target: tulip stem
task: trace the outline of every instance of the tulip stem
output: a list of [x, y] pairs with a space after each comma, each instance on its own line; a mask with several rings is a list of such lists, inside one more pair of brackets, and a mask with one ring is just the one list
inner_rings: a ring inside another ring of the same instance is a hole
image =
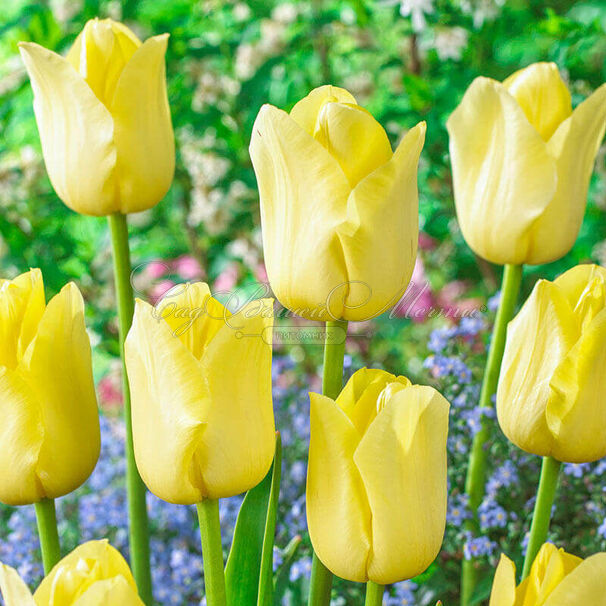
[[529, 575], [533, 563], [536, 556], [547, 537], [558, 480], [561, 463], [552, 457], [543, 457], [541, 472], [535, 505], [531, 525], [528, 545], [523, 567], [522, 581]]
[[[343, 384], [343, 367], [347, 330], [347, 321], [326, 321], [326, 334], [324, 350], [324, 356], [322, 390], [323, 394], [333, 399], [337, 397], [341, 391]], [[330, 602], [333, 577], [332, 573], [325, 567], [314, 552], [312, 566], [308, 606], [329, 606]]]
[[220, 526], [219, 501], [215, 499], [207, 499], [197, 504], [197, 508], [200, 530], [204, 570], [204, 579], [206, 594], [207, 606], [226, 606], [227, 602], [223, 555]]
[[114, 276], [119, 322], [119, 346], [122, 363], [122, 382], [124, 406], [124, 415], [126, 430], [126, 472], [129, 527], [129, 539], [131, 566], [140, 597], [147, 606], [151, 606], [153, 601], [150, 562], [148, 520], [146, 501], [146, 488], [142, 481], [135, 463], [132, 430], [130, 392], [124, 356], [124, 342], [132, 324], [134, 309], [134, 297], [131, 282], [131, 267], [126, 214], [117, 213], [108, 217], [114, 260]]
[[[519, 293], [523, 269], [521, 265], [506, 265], [503, 274], [500, 300], [494, 324], [480, 396], [479, 408], [493, 408], [492, 398], [496, 392], [505, 345], [507, 325], [513, 316]], [[488, 454], [486, 444], [491, 436], [492, 428], [486, 421], [485, 415], [481, 415], [481, 427], [474, 437], [470, 453], [466, 481], [466, 493], [469, 499], [468, 505], [473, 517], [466, 521], [466, 530], [473, 534], [478, 532], [477, 510], [484, 497]], [[477, 581], [477, 570], [473, 559], [464, 559], [461, 580], [461, 606], [469, 606]]]
[[366, 587], [366, 593], [365, 606], [382, 606], [383, 601], [384, 589], [384, 585], [380, 585], [368, 580]]
[[55, 503], [53, 499], [43, 499], [35, 504], [36, 517], [44, 570], [46, 576], [60, 559], [60, 546], [57, 525]]

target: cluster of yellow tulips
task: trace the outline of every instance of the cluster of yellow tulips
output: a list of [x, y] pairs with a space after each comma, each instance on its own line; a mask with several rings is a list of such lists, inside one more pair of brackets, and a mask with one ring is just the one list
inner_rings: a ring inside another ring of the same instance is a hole
[[[7, 606], [152, 605], [144, 487], [169, 503], [198, 504], [208, 606], [238, 606], [225, 579], [216, 500], [249, 491], [279, 467], [272, 403], [271, 367], [272, 299], [257, 300], [236, 311], [225, 308], [203, 283], [185, 285], [154, 306], [131, 297], [126, 214], [155, 206], [169, 189], [174, 169], [174, 145], [164, 74], [165, 34], [142, 42], [123, 24], [93, 19], [86, 26], [65, 58], [30, 42], [20, 47], [34, 89], [34, 105], [47, 171], [58, 196], [77, 213], [110, 216], [125, 374], [131, 566], [104, 540], [86, 543], [61, 560], [52, 500], [73, 491], [91, 475], [100, 451], [99, 422], [82, 296], [71, 283], [46, 304], [41, 273], [35, 269], [12, 280], [0, 280], [0, 501], [12, 505], [36, 504], [46, 577], [33, 596], [13, 568], [0, 566], [0, 586]], [[554, 64], [536, 63], [501, 82], [476, 78], [449, 121], [456, 210], [465, 239], [476, 253], [507, 268], [482, 394], [485, 407], [495, 393], [498, 419], [505, 436], [522, 449], [545, 458], [521, 585], [512, 561], [503, 555], [495, 576], [490, 606], [598, 606], [606, 604], [606, 553], [581, 560], [545, 542], [560, 461], [587, 462], [606, 456], [606, 269], [588, 265], [574, 267], [552, 283], [541, 279], [512, 322], [523, 263], [538, 264], [560, 258], [572, 247], [581, 223], [592, 165], [606, 126], [606, 84], [572, 111], [570, 95]], [[423, 121], [409, 131], [394, 152], [382, 127], [345, 89], [322, 85], [286, 112], [268, 105], [260, 109], [249, 147], [259, 186], [264, 250], [270, 284], [280, 302], [298, 315], [346, 329], [347, 322], [370, 319], [394, 306], [408, 286], [416, 256], [418, 232], [417, 166], [426, 133]], [[367, 584], [366, 606], [382, 605], [384, 586], [417, 576], [431, 564], [440, 550], [446, 521], [448, 402], [434, 389], [378, 369], [360, 369], [342, 386], [344, 342], [326, 342], [322, 394], [311, 393], [311, 434], [307, 488], [307, 516], [314, 557], [309, 606], [328, 606], [333, 575]], [[468, 477], [471, 502], [483, 491], [486, 427], [475, 442]], [[477, 571], [472, 560], [463, 572], [462, 604], [468, 604]], [[265, 606], [272, 592], [260, 563], [258, 605]]]

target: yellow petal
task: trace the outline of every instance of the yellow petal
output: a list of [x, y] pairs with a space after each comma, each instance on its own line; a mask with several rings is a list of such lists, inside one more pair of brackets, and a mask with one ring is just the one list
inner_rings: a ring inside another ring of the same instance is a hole
[[418, 237], [418, 206], [417, 169], [419, 157], [424, 142], [426, 125], [422, 122], [408, 132], [389, 161], [359, 183], [349, 196], [347, 222], [339, 228], [349, 283], [343, 316], [347, 320], [366, 320], [392, 308], [400, 299], [408, 286], [415, 263]]
[[136, 585], [132, 574], [123, 556], [105, 539], [87, 542], [79, 546], [58, 562], [40, 584], [34, 595], [37, 604], [41, 605], [70, 603], [77, 597], [83, 594], [99, 581], [115, 578], [121, 578], [128, 587], [136, 592]]
[[557, 549], [553, 544], [545, 543], [539, 551], [532, 565], [530, 573], [523, 585], [517, 590], [522, 599], [519, 606], [541, 606], [547, 598], [565, 577], [582, 562], [581, 558], [568, 554], [562, 549]]
[[314, 89], [305, 97], [295, 104], [290, 113], [291, 118], [310, 135], [314, 134], [318, 115], [322, 107], [328, 102], [334, 102], [356, 104], [355, 98], [345, 89], [329, 85], [325, 85]]
[[579, 337], [579, 329], [573, 311], [560, 288], [544, 279], [537, 283], [521, 310], [508, 326], [506, 343], [497, 392], [497, 416], [502, 430], [512, 442], [525, 451], [544, 456], [550, 455], [553, 447], [553, 437], [547, 426], [545, 411], [552, 393], [550, 384], [554, 371]]
[[554, 437], [553, 456], [559, 460], [573, 463], [590, 462], [601, 458], [606, 455], [606, 403], [603, 398], [606, 388], [606, 349], [603, 345], [606, 341], [606, 310], [602, 310], [593, 320], [569, 353], [556, 368], [550, 383], [553, 393], [546, 410], [547, 423]]
[[45, 494], [48, 498], [55, 498], [73, 491], [87, 479], [95, 467], [100, 452], [100, 434], [97, 403], [92, 372], [91, 349], [84, 318], [84, 303], [77, 287], [72, 282], [50, 301], [39, 324], [37, 334], [27, 351], [22, 364], [22, 371], [40, 408], [41, 419], [44, 429], [44, 436], [37, 464], [36, 472]]
[[[592, 264], [580, 264], [568, 270], [559, 276], [554, 282], [562, 291], [566, 297], [571, 307], [576, 310], [583, 293], [586, 289], [588, 284], [592, 282], [597, 278], [606, 284], [606, 269], [600, 266]], [[582, 320], [582, 315], [579, 309], [576, 313], [579, 319], [579, 325]]]
[[110, 214], [119, 210], [114, 173], [116, 162], [113, 120], [107, 108], [99, 101], [83, 78], [77, 73], [66, 59], [34, 43], [20, 43], [21, 55], [29, 74], [34, 92], [34, 108], [46, 167], [54, 189], [65, 204], [77, 212], [98, 216]]
[[515, 574], [516, 570], [514, 562], [502, 553], [501, 555], [493, 582], [490, 598], [489, 606], [515, 606], [516, 600], [516, 581]]
[[326, 102], [319, 111], [313, 138], [319, 141], [338, 162], [353, 188], [365, 177], [371, 174], [375, 169], [389, 161], [393, 154], [389, 140], [383, 128], [368, 111], [357, 105], [349, 103]]
[[396, 393], [371, 424], [354, 454], [354, 460], [362, 478], [372, 513], [372, 546], [368, 563], [368, 578], [378, 584], [388, 584], [412, 578], [425, 570], [436, 557], [442, 544], [445, 525], [447, 492], [446, 462], [446, 447], [449, 403], [432, 387], [414, 385]]
[[4, 280], [0, 286], [0, 341], [3, 345], [0, 351], [0, 366], [6, 366], [11, 369], [15, 368], [34, 336], [39, 322], [45, 308], [44, 289], [42, 275], [39, 269], [32, 269], [31, 271], [20, 275], [12, 281]]
[[97, 582], [73, 602], [73, 606], [106, 606], [110, 604], [120, 604], [120, 606], [144, 606], [144, 602], [139, 597], [137, 591], [130, 586], [124, 578], [120, 577], [109, 579]]
[[196, 358], [200, 359], [205, 348], [222, 326], [224, 326], [231, 316], [230, 312], [218, 301], [212, 297], [208, 285], [202, 282], [178, 285], [170, 290], [156, 306], [157, 317], [164, 319], [171, 328], [173, 332]]
[[378, 410], [378, 399], [388, 384], [396, 382], [405, 385], [410, 385], [410, 381], [404, 377], [398, 377], [383, 370], [362, 368], [352, 375], [335, 401], [349, 417], [361, 436], [364, 434], [369, 424], [376, 417]]
[[108, 108], [112, 99], [117, 83], [122, 71], [141, 43], [131, 30], [121, 24], [110, 19], [101, 20], [95, 18], [88, 21], [66, 57], [67, 61], [76, 69], [87, 82], [99, 100]]
[[575, 242], [584, 216], [589, 182], [596, 156], [606, 128], [606, 84], [604, 84], [574, 110], [571, 116], [561, 124], [547, 144], [548, 151], [555, 160], [558, 178], [555, 194], [545, 211], [532, 230], [532, 241], [528, 262], [534, 264], [548, 263], [559, 258], [568, 252]]
[[361, 437], [346, 415], [332, 399], [310, 392], [311, 408], [311, 432], [306, 497], [309, 532], [314, 549], [322, 563], [337, 576], [356, 582], [367, 582], [367, 562], [371, 547], [371, 514], [360, 474], [353, 461], [354, 453]]
[[242, 493], [258, 484], [267, 473], [273, 459], [275, 447], [275, 430], [272, 399], [271, 359], [272, 355], [273, 302], [270, 298], [250, 303], [221, 326], [202, 354], [201, 365], [210, 392], [211, 406], [206, 419], [206, 424], [196, 451], [196, 462], [201, 468], [208, 497], [217, 499]]
[[30, 591], [15, 569], [0, 563], [0, 591], [4, 600], [5, 606], [36, 606], [32, 595]]
[[37, 463], [44, 436], [44, 431], [39, 403], [20, 371], [12, 371], [0, 366], [0, 410], [3, 421], [0, 425], [0, 502], [10, 505], [24, 505], [39, 501], [45, 494], [36, 474]]
[[520, 105], [528, 120], [546, 142], [550, 138], [560, 124], [572, 113], [571, 98], [569, 91], [562, 79], [556, 63], [536, 63], [514, 73], [502, 83]]
[[166, 90], [165, 55], [169, 34], [165, 34], [147, 39], [134, 53], [124, 68], [117, 83], [111, 106], [111, 112], [115, 127], [115, 142], [117, 150], [117, 168], [120, 209], [123, 213], [138, 212], [154, 206], [163, 198], [170, 186], [173, 178], [175, 162], [174, 138]]
[[[346, 219], [347, 201], [351, 188], [336, 160], [286, 113], [266, 104], [261, 110], [253, 128], [250, 150], [260, 192], [263, 244], [269, 280], [278, 299], [288, 309], [306, 318], [324, 321], [341, 317], [343, 310], [343, 299], [347, 292], [347, 278], [342, 248], [335, 228]], [[332, 305], [330, 310], [326, 311], [327, 301]]]
[[196, 449], [200, 443], [210, 406], [209, 390], [199, 362], [173, 332], [167, 323], [156, 315], [150, 304], [137, 300], [133, 324], [125, 344], [126, 361], [132, 401], [132, 416], [135, 457], [141, 477], [152, 492], [164, 500], [175, 503], [192, 504], [200, 501], [207, 496], [199, 466], [195, 460]]
[[492, 262], [502, 264], [518, 264], [527, 262], [530, 244], [530, 231], [535, 220], [542, 215], [554, 195], [557, 181], [555, 162], [548, 152], [546, 144], [528, 121], [519, 105], [500, 83], [484, 78], [477, 78], [468, 89], [461, 103], [448, 120], [447, 126], [450, 137], [450, 149], [457, 216], [465, 239], [474, 252]]
[[606, 606], [605, 580], [606, 576], [606, 553], [599, 553], [588, 558], [581, 563], [555, 588], [553, 592], [545, 602], [543, 606], [568, 606], [577, 604], [590, 606]]

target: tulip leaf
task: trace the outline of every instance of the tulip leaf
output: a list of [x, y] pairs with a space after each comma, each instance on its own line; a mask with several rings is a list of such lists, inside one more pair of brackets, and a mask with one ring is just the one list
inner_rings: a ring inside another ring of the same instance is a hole
[[288, 544], [284, 549], [283, 554], [284, 559], [275, 576], [274, 602], [274, 606], [282, 606], [282, 599], [285, 595], [289, 580], [290, 570], [302, 541], [301, 535], [296, 535]]
[[281, 439], [279, 432], [276, 435], [276, 445], [273, 468], [271, 487], [267, 512], [261, 562], [257, 606], [270, 606], [273, 600], [273, 552], [275, 536], [276, 522], [281, 476], [281, 462], [282, 458]]
[[265, 477], [256, 487], [248, 491], [241, 505], [235, 526], [232, 544], [226, 565], [225, 574], [227, 599], [229, 606], [256, 606], [258, 593], [259, 581], [268, 507], [272, 487], [273, 465]]

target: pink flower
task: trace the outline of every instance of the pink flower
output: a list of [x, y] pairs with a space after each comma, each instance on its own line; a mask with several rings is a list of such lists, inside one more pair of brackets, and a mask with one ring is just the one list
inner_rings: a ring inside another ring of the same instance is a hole
[[265, 284], [268, 283], [268, 278], [265, 265], [262, 261], [255, 267], [254, 274], [259, 283]]
[[155, 304], [163, 298], [175, 285], [174, 281], [168, 280], [163, 280], [153, 285], [150, 291], [149, 296], [152, 304]]
[[121, 373], [120, 369], [116, 370], [112, 369], [97, 383], [97, 388], [100, 404], [102, 408], [120, 408], [123, 403], [123, 397], [121, 387]]
[[174, 272], [186, 280], [200, 279], [204, 276], [204, 272], [198, 260], [194, 257], [190, 255], [183, 255], [174, 260], [173, 265]]
[[237, 283], [239, 275], [238, 267], [236, 263], [230, 263], [217, 278], [214, 283], [213, 292], [221, 292], [225, 293], [231, 291]]
[[432, 250], [436, 248], [438, 241], [424, 232], [420, 231], [419, 236], [418, 242], [420, 250]]
[[410, 319], [414, 322], [420, 323], [424, 322], [435, 306], [435, 299], [428, 281], [423, 264], [419, 256], [417, 257], [411, 281], [406, 291], [394, 308], [392, 313], [397, 317], [405, 317]]
[[146, 265], [145, 270], [146, 273], [150, 278], [155, 279], [159, 278], [163, 276], [171, 270], [168, 264], [160, 259], [155, 260], [151, 261]]

